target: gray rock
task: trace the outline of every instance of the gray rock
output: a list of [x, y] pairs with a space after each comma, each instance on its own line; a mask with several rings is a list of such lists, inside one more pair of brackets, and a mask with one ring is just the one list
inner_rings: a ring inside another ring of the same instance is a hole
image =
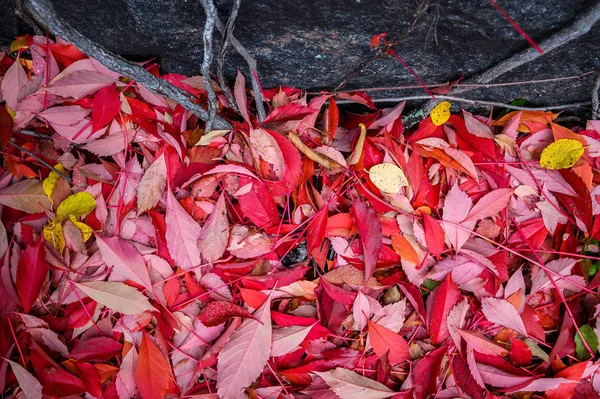
[[[419, 0], [245, 0], [242, 5], [235, 30], [237, 38], [254, 53], [259, 65], [259, 74], [263, 88], [285, 85], [311, 90], [330, 89], [374, 54], [369, 49], [369, 40], [374, 34], [386, 32], [391, 40], [401, 37], [411, 26]], [[55, 7], [60, 15], [84, 34], [116, 53], [138, 60], [157, 57], [164, 71], [193, 75], [199, 73], [202, 60], [202, 46], [203, 10], [198, 0], [53, 0]], [[529, 45], [486, 0], [439, 0], [439, 22], [434, 25], [434, 7], [418, 22], [413, 32], [395, 46], [397, 52], [426, 83], [442, 83], [482, 71]], [[539, 79], [579, 74], [599, 67], [600, 26], [595, 26], [587, 35], [499, 78], [498, 82]], [[523, 1], [506, 0], [498, 2], [532, 38], [539, 41], [566, 26], [595, 1], [585, 0], [533, 0]], [[477, 90], [468, 93], [468, 97], [502, 101], [508, 101], [521, 96], [536, 104], [551, 105], [589, 100], [594, 75], [588, 75], [585, 79], [553, 83]], [[379, 59], [348, 83], [346, 89], [416, 84], [415, 80], [398, 60], [386, 56]], [[6, 10], [0, 32], [3, 41], [23, 32], [25, 27], [12, 11], [13, 1], [1, 0]], [[422, 89], [407, 91], [371, 92], [374, 99], [423, 94]], [[233, 78], [236, 68], [246, 70], [243, 61], [230, 51], [226, 76]], [[216, 3], [225, 21], [232, 1], [221, 0]]]

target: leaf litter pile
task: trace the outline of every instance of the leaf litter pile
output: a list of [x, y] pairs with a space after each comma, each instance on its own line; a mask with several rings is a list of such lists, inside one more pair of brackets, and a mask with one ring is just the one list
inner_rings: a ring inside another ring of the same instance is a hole
[[[0, 55], [0, 140], [4, 150], [0, 190], [2, 208], [0, 228], [0, 387], [5, 397], [189, 398], [474, 398], [547, 396], [553, 398], [598, 397], [599, 286], [600, 192], [600, 122], [590, 120], [585, 129], [554, 124], [557, 114], [529, 110], [477, 117], [444, 101], [414, 129], [403, 129], [403, 105], [378, 110], [364, 93], [312, 96], [290, 87], [263, 91], [270, 113], [259, 123], [240, 73], [234, 88], [235, 106], [219, 91], [219, 114], [234, 128], [204, 132], [204, 123], [179, 105], [107, 69], [66, 43], [28, 36], [16, 40], [10, 53]], [[161, 77], [206, 104], [203, 78], [168, 74]], [[359, 112], [339, 112], [335, 100], [356, 101]], [[157, 77], [157, 65], [145, 65]]]

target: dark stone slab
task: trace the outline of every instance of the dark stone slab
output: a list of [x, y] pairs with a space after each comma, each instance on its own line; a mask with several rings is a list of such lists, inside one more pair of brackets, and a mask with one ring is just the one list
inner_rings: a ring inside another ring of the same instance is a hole
[[[312, 90], [329, 89], [374, 54], [369, 49], [369, 40], [376, 33], [387, 32], [390, 39], [400, 38], [411, 26], [419, 0], [246, 0], [242, 6], [234, 34], [256, 55], [259, 66], [259, 74], [263, 87], [286, 85]], [[158, 58], [164, 70], [189, 75], [198, 74], [202, 60], [203, 9], [197, 0], [53, 0], [55, 7], [61, 16], [84, 34], [115, 52], [135, 59]], [[529, 45], [486, 0], [440, 0], [438, 24], [434, 24], [435, 12], [432, 8], [417, 24], [413, 32], [397, 45], [396, 50], [426, 83], [440, 83], [476, 73], [489, 67]], [[586, 35], [500, 78], [498, 82], [549, 78], [578, 74], [600, 67], [600, 26], [596, 26]], [[596, 2], [589, 0], [505, 0], [498, 3], [538, 42], [569, 24], [583, 11]], [[537, 85], [480, 90], [469, 93], [470, 97], [503, 101], [522, 96], [537, 104], [557, 104], [589, 100], [593, 75], [580, 80]], [[346, 89], [414, 84], [415, 80], [401, 63], [390, 57], [382, 57], [347, 84]], [[12, 1], [0, 0], [5, 12], [0, 29], [2, 40], [23, 32], [24, 26], [10, 9], [15, 7]], [[246, 69], [243, 60], [230, 53], [227, 75], [232, 78], [236, 68]], [[421, 89], [412, 91], [374, 92], [373, 97], [392, 97], [423, 93]], [[223, 20], [229, 13], [230, 1], [217, 1]]]

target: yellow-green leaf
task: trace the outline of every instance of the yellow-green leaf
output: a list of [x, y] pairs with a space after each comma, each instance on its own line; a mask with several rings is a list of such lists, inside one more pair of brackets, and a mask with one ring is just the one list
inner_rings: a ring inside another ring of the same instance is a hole
[[447, 101], [443, 101], [436, 106], [430, 113], [431, 119], [434, 125], [438, 126], [442, 125], [447, 122], [451, 115], [450, 111], [451, 103]]
[[93, 232], [91, 228], [86, 224], [78, 220], [75, 216], [71, 215], [70, 214], [69, 219], [81, 232], [83, 240], [83, 242], [87, 242], [87, 241], [91, 236]]
[[354, 151], [349, 158], [347, 162], [349, 165], [353, 165], [359, 162], [361, 158], [363, 151], [364, 144], [366, 136], [366, 128], [364, 124], [359, 124], [360, 128], [361, 128], [361, 132], [355, 147]]
[[45, 225], [43, 229], [43, 233], [44, 239], [49, 242], [61, 255], [65, 246], [65, 241], [62, 227], [60, 223], [55, 224], [50, 222], [49, 224]]
[[[53, 204], [52, 194], [55, 188], [58, 181], [61, 177], [56, 171], [52, 170], [46, 179], [44, 179], [42, 184], [44, 192], [47, 196], [52, 204]], [[62, 164], [58, 164], [54, 167], [62, 173], [65, 174], [67, 173], [65, 169]]]
[[59, 204], [56, 211], [56, 216], [54, 219], [54, 223], [59, 223], [63, 220], [72, 215], [76, 217], [80, 217], [85, 215], [92, 211], [96, 206], [96, 200], [90, 193], [84, 192], [80, 192], [66, 198], [66, 199]]
[[541, 167], [547, 169], [564, 169], [572, 167], [579, 159], [583, 154], [585, 150], [583, 144], [576, 140], [568, 139], [560, 139], [547, 146], [542, 152], [540, 162]]
[[403, 171], [397, 165], [390, 163], [383, 163], [374, 166], [368, 171], [370, 179], [373, 183], [380, 191], [391, 194], [397, 194], [401, 188], [408, 185], [408, 181]]

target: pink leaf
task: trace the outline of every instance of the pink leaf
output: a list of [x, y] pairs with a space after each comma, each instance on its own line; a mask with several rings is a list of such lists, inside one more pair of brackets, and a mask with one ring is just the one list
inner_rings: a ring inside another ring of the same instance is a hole
[[243, 308], [228, 301], [215, 301], [208, 303], [198, 316], [198, 318], [203, 325], [209, 327], [217, 326], [229, 320], [234, 317], [247, 318], [252, 318], [252, 315], [248, 311]]
[[87, 143], [83, 148], [99, 156], [108, 157], [106, 156], [111, 156], [123, 151], [126, 147], [126, 140], [124, 131], [118, 131], [107, 136]]
[[514, 306], [506, 300], [497, 298], [488, 297], [481, 299], [482, 307], [481, 309], [487, 320], [491, 322], [513, 330], [524, 336], [528, 336], [525, 326], [520, 316]]
[[463, 114], [466, 127], [467, 131], [471, 134], [477, 137], [484, 138], [488, 138], [493, 139], [494, 135], [491, 130], [489, 126], [482, 122], [467, 111], [463, 110]]
[[100, 235], [96, 235], [96, 240], [103, 260], [109, 267], [113, 268], [113, 272], [124, 278], [139, 284], [152, 292], [152, 285], [144, 259], [138, 250], [130, 243], [116, 236], [112, 237], [104, 237]]
[[167, 168], [164, 153], [154, 160], [154, 161], [145, 172], [140, 182], [137, 201], [138, 209], [139, 213], [146, 211], [156, 206], [162, 197], [166, 186], [167, 174]]
[[203, 258], [212, 263], [219, 259], [223, 254], [227, 246], [229, 239], [229, 226], [225, 201], [224, 192], [219, 198], [213, 209], [212, 213], [203, 226], [199, 238], [199, 248]]
[[80, 70], [72, 73], [60, 79], [56, 80], [49, 84], [46, 89], [48, 93], [54, 94], [63, 97], [68, 97], [76, 99], [76, 100], [87, 96], [96, 92], [104, 87], [111, 85], [109, 84], [117, 83], [115, 79], [101, 73], [87, 70]]
[[198, 245], [198, 239], [201, 233], [201, 229], [199, 225], [183, 208], [179, 203], [171, 191], [167, 189], [166, 233], [165, 235], [170, 255], [175, 261], [178, 266], [185, 270], [200, 265], [200, 251]]
[[464, 228], [458, 227], [466, 218], [472, 206], [472, 202], [468, 195], [461, 190], [456, 183], [448, 193], [445, 199], [443, 210], [443, 220], [449, 222], [442, 225], [451, 244], [457, 252], [459, 251], [470, 236], [470, 231], [474, 226], [474, 222], [463, 224]]
[[245, 121], [251, 126], [251, 123], [248, 111], [247, 102], [248, 102], [245, 85], [245, 79], [242, 73], [238, 69], [234, 89], [235, 101], [240, 112]]
[[271, 352], [271, 357], [283, 356], [295, 350], [304, 340], [311, 330], [314, 324], [307, 326], [293, 326], [285, 327], [274, 330], [272, 347]]
[[223, 399], [237, 399], [242, 396], [243, 389], [248, 386], [260, 375], [268, 360], [271, 349], [272, 333], [270, 311], [270, 296], [254, 314], [254, 319], [246, 319], [232, 335], [230, 340], [219, 353], [217, 368], [217, 389], [219, 397]]
[[20, 365], [17, 363], [7, 359], [5, 359], [10, 365], [22, 391], [26, 399], [42, 399], [42, 386], [36, 378]]
[[16, 110], [18, 106], [18, 95], [22, 87], [26, 85], [28, 81], [26, 73], [21, 64], [18, 58], [8, 69], [1, 82], [0, 89], [2, 92], [2, 96], [10, 108]]
[[514, 191], [511, 189], [498, 189], [488, 193], [479, 200], [475, 206], [470, 211], [464, 222], [475, 221], [496, 215], [507, 207], [509, 201]]
[[464, 330], [458, 329], [460, 336], [476, 351], [483, 354], [502, 357], [506, 356], [509, 352], [504, 348], [498, 345], [490, 340], [480, 331], [476, 331]]
[[49, 108], [38, 114], [41, 117], [50, 123], [58, 125], [70, 126], [81, 122], [85, 117], [89, 115], [90, 110], [77, 105], [70, 105], [68, 106], [58, 106]]
[[364, 200], [360, 199], [355, 201], [350, 211], [355, 224], [358, 230], [362, 243], [365, 268], [364, 282], [364, 286], [366, 286], [374, 271], [381, 251], [382, 243], [382, 230], [380, 221], [374, 209], [368, 207]]

